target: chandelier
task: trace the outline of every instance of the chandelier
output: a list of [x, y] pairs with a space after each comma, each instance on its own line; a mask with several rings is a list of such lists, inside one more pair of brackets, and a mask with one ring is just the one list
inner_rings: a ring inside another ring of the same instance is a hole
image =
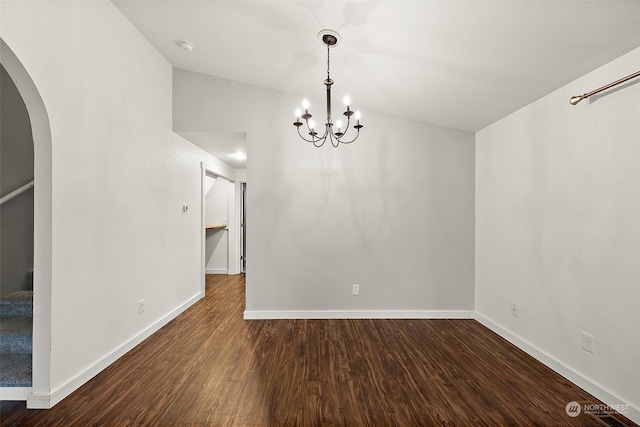
[[[338, 147], [339, 143], [346, 144], [352, 143], [358, 138], [360, 129], [364, 126], [360, 124], [360, 113], [351, 110], [349, 97], [345, 96], [344, 101], [347, 110], [342, 114], [346, 117], [346, 126], [343, 127], [342, 121], [338, 120], [334, 123], [331, 116], [331, 87], [334, 82], [330, 77], [330, 49], [336, 46], [342, 38], [336, 31], [325, 29], [318, 32], [318, 37], [327, 48], [327, 78], [323, 82], [326, 87], [326, 122], [324, 125], [324, 131], [321, 136], [316, 130], [316, 124], [311, 120], [312, 116], [309, 112], [309, 102], [305, 99], [302, 105], [304, 112], [303, 114], [300, 109], [296, 110], [296, 120], [293, 124], [297, 129], [299, 136], [304, 140], [312, 143], [317, 147], [321, 147], [328, 139], [334, 147]], [[352, 120], [352, 116], [356, 123], [351, 127], [356, 130], [355, 136], [352, 131], [347, 138], [347, 136]], [[307, 132], [310, 138], [304, 137], [300, 129], [305, 125], [303, 132]]]

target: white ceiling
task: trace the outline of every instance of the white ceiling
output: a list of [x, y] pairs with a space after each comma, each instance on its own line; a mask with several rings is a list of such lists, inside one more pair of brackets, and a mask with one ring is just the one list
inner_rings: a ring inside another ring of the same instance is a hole
[[[242, 169], [246, 168], [246, 133], [242, 132], [176, 132], [181, 136], [224, 162], [237, 169]], [[244, 157], [237, 157], [238, 153], [244, 155]]]
[[[293, 1], [253, 1], [173, 0], [167, 1], [113, 0], [120, 10], [174, 66], [223, 78], [311, 97], [322, 96], [326, 74], [326, 49], [317, 39], [318, 30], [328, 28], [339, 31], [343, 42], [331, 52], [331, 76], [335, 81], [333, 92], [339, 100], [347, 91], [354, 106], [363, 111], [377, 111], [435, 124], [475, 132], [640, 45], [640, 1]], [[191, 54], [179, 48], [177, 42], [184, 39], [193, 43], [196, 48]]]

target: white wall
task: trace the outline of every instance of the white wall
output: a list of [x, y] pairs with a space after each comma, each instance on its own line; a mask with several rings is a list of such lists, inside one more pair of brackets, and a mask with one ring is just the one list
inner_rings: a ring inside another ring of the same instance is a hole
[[[473, 310], [474, 180], [474, 138], [470, 133], [364, 112], [362, 137], [353, 144], [335, 149], [329, 146], [318, 149], [300, 140], [293, 126], [293, 113], [301, 97], [241, 84], [183, 70], [174, 70], [174, 130], [179, 131], [226, 131], [247, 133], [247, 183], [247, 317], [347, 317], [468, 315]], [[360, 296], [351, 296], [353, 283], [360, 284]], [[322, 102], [315, 101], [318, 116]], [[318, 95], [323, 96], [323, 87], [319, 84]]]
[[[640, 302], [640, 118], [640, 79], [572, 106], [567, 102], [571, 96], [587, 92], [638, 70], [640, 48], [636, 50], [577, 80], [477, 133], [476, 188], [476, 311], [486, 324], [526, 346], [539, 357], [609, 404], [626, 402], [634, 406], [632, 416], [640, 423], [640, 311], [637, 307]], [[581, 335], [583, 331], [595, 336], [595, 355], [581, 349]], [[510, 316], [510, 302], [519, 304], [519, 317]]]
[[[172, 68], [110, 2], [0, 2], [0, 35], [24, 66], [44, 101], [50, 122], [51, 142], [51, 182], [40, 182], [41, 188], [51, 187], [51, 282], [36, 284], [35, 302], [45, 314], [50, 303], [50, 318], [33, 320], [50, 326], [51, 334], [36, 334], [34, 360], [34, 391], [29, 404], [35, 407], [48, 407], [67, 395], [146, 336], [161, 326], [201, 296], [201, 162], [223, 166], [216, 159], [171, 132]], [[138, 315], [139, 299], [146, 299], [144, 314]], [[229, 175], [234, 172], [227, 167], [221, 174]], [[185, 214], [182, 210], [183, 204], [192, 207]], [[50, 347], [48, 356], [40, 353]]]
[[206, 223], [212, 225], [217, 225], [228, 224], [229, 218], [230, 192], [231, 194], [234, 190], [234, 184], [223, 178], [217, 178], [206, 196], [205, 202], [206, 204]]

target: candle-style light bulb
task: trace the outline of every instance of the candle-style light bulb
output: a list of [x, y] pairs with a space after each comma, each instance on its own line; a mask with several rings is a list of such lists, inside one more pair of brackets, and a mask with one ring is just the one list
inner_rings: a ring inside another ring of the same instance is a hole
[[301, 111], [300, 109], [296, 109], [295, 111], [295, 115], [298, 120], [299, 120], [299, 119], [301, 116]]
[[308, 125], [311, 131], [314, 131], [315, 127], [315, 122], [312, 120], [311, 119], [308, 123]]
[[342, 127], [342, 125], [343, 125], [341, 120], [337, 120], [335, 126], [337, 127], [338, 131], [339, 132]]
[[350, 100], [349, 96], [345, 96], [343, 99], [343, 101], [344, 103], [346, 107], [347, 105], [347, 109], [350, 105]]
[[308, 109], [310, 105], [308, 100], [306, 99], [305, 98], [302, 102], [302, 105], [303, 109], [308, 110]]
[[356, 111], [354, 115], [356, 122], [356, 123], [353, 127], [359, 132], [362, 127], [363, 127], [360, 123], [361, 113], [358, 111]]

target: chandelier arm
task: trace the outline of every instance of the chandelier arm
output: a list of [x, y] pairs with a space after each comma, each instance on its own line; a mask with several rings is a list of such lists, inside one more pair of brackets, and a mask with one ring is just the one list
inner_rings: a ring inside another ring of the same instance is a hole
[[[360, 130], [360, 129], [364, 126], [360, 125], [359, 120], [356, 120], [356, 124], [352, 128], [356, 129], [357, 133], [355, 137], [352, 140], [348, 141], [344, 141], [340, 140], [341, 143], [345, 144], [349, 144], [353, 142], [358, 138]], [[346, 126], [345, 131], [339, 138], [343, 138], [349, 130], [350, 120], [350, 118], [352, 114], [345, 114], [347, 117], [347, 128]]]
[[334, 148], [336, 148], [338, 147], [340, 142], [336, 135], [331, 132], [329, 135], [329, 137], [331, 144]]
[[298, 126], [298, 133], [301, 138], [307, 142], [310, 142], [315, 144], [314, 140], [308, 139], [303, 136], [300, 131], [300, 129]]
[[307, 129], [309, 132], [309, 134], [311, 134], [315, 131], [310, 127], [309, 123], [309, 119], [307, 118], [305, 118], [305, 122]]
[[[307, 142], [311, 142], [315, 147], [319, 148], [323, 146], [327, 138], [328, 134], [329, 134], [328, 129], [325, 129], [325, 133], [320, 137], [317, 138], [312, 136], [312, 139], [308, 139], [302, 135], [300, 131], [300, 127], [296, 127], [299, 135], [303, 140]], [[310, 132], [308, 133], [312, 134], [312, 131], [308, 124], [308, 120], [306, 120], [307, 122], [307, 128]]]
[[[333, 146], [336, 148], [341, 144], [349, 144], [355, 141], [359, 136], [359, 129], [357, 129], [357, 132], [354, 138], [348, 141], [343, 141], [342, 138], [344, 138], [348, 130], [343, 133], [343, 134], [339, 136], [339, 137], [332, 132], [331, 133], [332, 139], [331, 141]], [[334, 138], [337, 142], [335, 145], [333, 142]]]
[[[312, 136], [312, 140], [308, 140], [304, 137], [302, 138], [309, 142], [313, 142], [313, 139], [317, 134], [314, 129], [313, 129], [310, 127], [308, 118], [305, 118], [305, 122], [307, 127], [307, 129]], [[319, 137], [320, 140], [326, 139], [326, 134], [327, 136], [328, 129], [325, 129], [325, 132], [322, 137]], [[299, 131], [299, 127], [298, 130], [299, 134], [300, 133]]]
[[317, 141], [321, 141], [320, 144], [316, 144], [314, 141], [313, 144], [316, 148], [319, 148], [323, 146], [326, 140], [326, 137], [325, 139], [319, 140]]
[[325, 132], [321, 137], [311, 141], [316, 148], [319, 148], [323, 146], [329, 134], [327, 131], [326, 129]]
[[327, 126], [325, 126], [325, 131], [322, 136], [317, 138], [318, 139], [322, 139], [322, 140], [326, 139], [328, 134], [329, 134], [329, 127]]
[[352, 140], [348, 141], [339, 141], [340, 143], [345, 144], [349, 144], [353, 142], [358, 138], [359, 134], [359, 129], [356, 135]]
[[350, 116], [347, 116], [347, 123], [345, 127], [345, 131], [339, 136], [340, 137], [336, 136], [336, 139], [340, 141], [341, 143], [341, 138], [345, 137], [349, 130], [350, 120]]

